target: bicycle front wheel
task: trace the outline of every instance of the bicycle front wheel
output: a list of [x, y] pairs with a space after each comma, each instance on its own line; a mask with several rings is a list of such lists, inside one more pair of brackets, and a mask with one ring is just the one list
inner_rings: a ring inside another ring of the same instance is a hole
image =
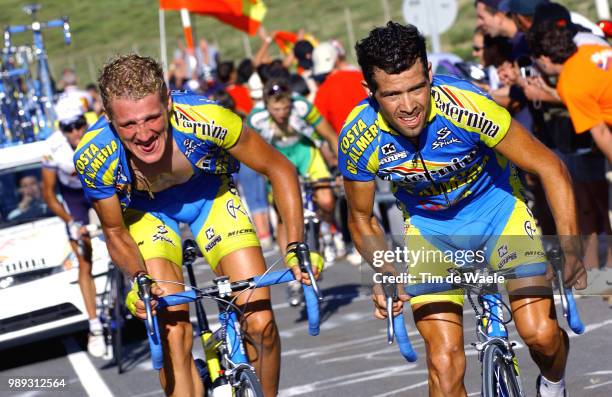
[[523, 397], [517, 371], [512, 361], [508, 361], [504, 356], [504, 352], [503, 348], [495, 344], [488, 344], [485, 348], [483, 355], [482, 386], [482, 395], [485, 397]]
[[264, 395], [259, 381], [255, 373], [250, 369], [246, 368], [244, 369], [240, 369], [235, 376], [238, 384], [235, 388], [235, 397], [263, 397]]

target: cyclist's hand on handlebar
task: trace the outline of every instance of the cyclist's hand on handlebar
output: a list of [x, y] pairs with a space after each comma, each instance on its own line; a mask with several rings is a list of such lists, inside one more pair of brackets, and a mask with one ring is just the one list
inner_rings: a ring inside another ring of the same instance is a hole
[[[146, 319], [146, 311], [144, 302], [140, 299], [138, 283], [134, 281], [131, 291], [127, 295], [125, 301], [126, 306], [130, 313], [135, 316], [142, 320]], [[153, 297], [163, 295], [164, 291], [158, 284], [154, 283], [151, 286], [151, 293]], [[155, 316], [156, 312], [154, 309], [157, 305], [157, 301], [152, 298], [151, 303], [152, 312]]]
[[587, 273], [581, 258], [578, 256], [570, 253], [566, 253], [565, 255], [563, 274], [565, 285], [568, 287], [572, 287], [578, 290], [586, 289], [587, 283]]
[[82, 223], [73, 220], [68, 223], [68, 230], [70, 239], [76, 241], [80, 240], [83, 233], [83, 227]]
[[[376, 283], [373, 287], [372, 292], [372, 298], [374, 305], [374, 314], [375, 318], [380, 319], [387, 319], [387, 312], [386, 297], [383, 291], [381, 284]], [[400, 285], [397, 286], [398, 299], [394, 301], [393, 306], [393, 315], [395, 316], [402, 313], [403, 307], [403, 303], [410, 300], [410, 296], [405, 293], [403, 287]]]
[[[285, 262], [288, 267], [290, 267], [293, 273], [296, 280], [301, 282], [306, 285], [310, 285], [311, 283], [307, 272], [303, 272], [300, 270], [299, 261], [297, 255], [294, 251], [289, 251], [285, 256]], [[310, 258], [313, 274], [315, 277], [315, 279], [318, 279], [320, 274], [323, 270], [324, 264], [324, 260], [322, 256], [318, 253], [314, 251], [310, 251]]]

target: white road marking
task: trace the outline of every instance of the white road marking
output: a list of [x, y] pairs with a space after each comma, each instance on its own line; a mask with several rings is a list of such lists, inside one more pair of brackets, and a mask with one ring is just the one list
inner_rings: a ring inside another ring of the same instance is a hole
[[386, 379], [393, 376], [403, 376], [416, 374], [420, 375], [428, 373], [426, 369], [418, 370], [414, 370], [417, 364], [406, 364], [402, 365], [372, 369], [360, 372], [353, 372], [348, 374], [330, 378], [324, 380], [311, 382], [303, 385], [296, 386], [281, 390], [278, 395], [280, 397], [289, 397], [312, 393], [343, 386], [352, 385], [359, 382], [368, 382], [373, 380]]
[[112, 397], [113, 395], [104, 381], [85, 352], [81, 351], [74, 338], [70, 337], [62, 340], [67, 354], [67, 357], [85, 390], [88, 396], [93, 397]]
[[131, 395], [131, 397], [140, 397], [153, 396], [157, 395], [164, 396], [164, 392], [160, 389], [160, 390], [153, 391], [135, 395]]
[[425, 386], [428, 384], [428, 380], [427, 380], [412, 385], [381, 394], [379, 394], [372, 397], [385, 397], [394, 395], [401, 392]]
[[598, 384], [585, 387], [584, 386], [584, 390], [594, 389], [611, 384], [612, 384], [612, 380], [604, 382]]

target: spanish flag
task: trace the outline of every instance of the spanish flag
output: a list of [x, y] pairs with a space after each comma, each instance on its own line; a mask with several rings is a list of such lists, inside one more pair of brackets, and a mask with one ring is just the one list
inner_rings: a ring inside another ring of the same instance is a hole
[[266, 7], [262, 0], [160, 0], [160, 8], [164, 10], [177, 10], [186, 9], [190, 12], [203, 15], [209, 15], [214, 17], [225, 23], [230, 25], [251, 35], [255, 35], [267, 11]]

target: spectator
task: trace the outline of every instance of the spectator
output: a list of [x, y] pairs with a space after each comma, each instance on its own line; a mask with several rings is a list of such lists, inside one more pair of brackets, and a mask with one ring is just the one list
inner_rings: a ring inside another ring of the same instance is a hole
[[529, 42], [538, 65], [547, 75], [559, 76], [557, 91], [569, 110], [571, 118], [577, 133], [590, 132], [597, 146], [610, 162], [612, 162], [612, 135], [609, 128], [612, 123], [612, 69], [609, 64], [612, 58], [612, 50], [609, 46], [593, 45], [577, 46], [574, 41], [574, 32], [565, 20], [550, 20], [543, 22], [530, 31]]
[[239, 64], [237, 68], [237, 79], [236, 84], [247, 84], [248, 80], [255, 70], [252, 60], [248, 58], [244, 58]]
[[263, 106], [263, 84], [262, 80], [257, 72], [254, 72], [248, 80], [249, 94], [254, 103], [254, 107]]
[[484, 58], [484, 33], [482, 27], [477, 27], [474, 31], [472, 39], [472, 55], [475, 60], [481, 65], [485, 65]]
[[549, 0], [510, 0], [508, 4], [508, 10], [519, 31], [524, 33], [528, 31], [532, 24], [533, 17], [537, 8], [540, 4], [549, 3]]
[[[568, 16], [561, 19], [542, 21], [532, 27], [528, 36], [529, 42], [539, 68], [549, 76], [558, 76], [557, 92], [567, 107], [575, 131], [580, 137], [589, 132], [596, 146], [610, 162], [612, 158], [612, 134], [609, 129], [612, 124], [612, 70], [608, 64], [612, 58], [612, 49], [606, 45], [585, 45], [577, 46], [574, 39], [577, 29], [571, 22]], [[586, 149], [564, 158], [574, 178], [581, 208], [580, 217], [581, 232], [587, 236], [584, 262], [587, 269], [599, 269], [597, 237], [598, 233], [610, 234], [610, 223], [606, 216], [607, 208], [607, 187], [604, 177], [605, 159]], [[608, 249], [607, 265], [612, 268], [612, 252]]]
[[90, 83], [85, 88], [87, 92], [92, 98], [92, 102], [88, 110], [92, 112], [97, 116], [101, 116], [104, 110], [100, 95], [99, 94], [97, 86], [95, 83]]
[[306, 81], [303, 77], [296, 73], [289, 75], [288, 80], [291, 91], [300, 95], [304, 97], [308, 97], [310, 93], [310, 90]]
[[64, 90], [59, 98], [77, 98], [81, 103], [85, 112], [93, 105], [93, 99], [87, 91], [85, 91], [78, 87], [78, 82], [76, 73], [72, 68], [67, 68], [62, 71], [61, 83]]
[[233, 62], [222, 62], [218, 64], [217, 75], [220, 83], [221, 83], [225, 86], [225, 90], [231, 97], [233, 99], [235, 111], [242, 117], [246, 117], [253, 107], [253, 102], [250, 96], [248, 88], [242, 84], [237, 83], [238, 74], [234, 66]]
[[17, 181], [17, 189], [20, 195], [20, 200], [17, 207], [10, 212], [7, 217], [8, 221], [17, 220], [22, 220], [33, 219], [45, 215], [47, 212], [47, 208], [42, 198], [42, 192], [39, 178], [34, 173], [26, 173], [18, 176]]
[[[498, 72], [501, 76], [502, 73], [510, 74], [509, 70], [514, 66], [512, 62], [522, 56], [527, 56], [530, 52], [523, 33], [519, 31], [517, 25], [509, 15], [509, 2], [506, 0], [476, 0], [477, 28], [483, 29], [484, 33], [494, 38], [501, 37], [507, 38], [510, 42], [512, 50], [509, 59], [498, 67]], [[509, 109], [515, 118], [526, 128], [530, 131], [533, 131], [533, 120], [529, 111], [526, 105], [526, 99], [518, 86], [516, 86], [514, 82], [510, 82], [503, 87], [491, 93], [496, 102]]]
[[336, 40], [337, 39], [333, 39], [329, 41], [336, 50], [338, 55], [337, 61], [336, 62], [336, 66], [338, 70], [360, 70], [360, 68], [347, 62], [346, 57], [346, 51], [340, 41]]
[[310, 41], [306, 40], [298, 40], [293, 47], [293, 52], [298, 64], [298, 72], [306, 81], [310, 91], [310, 95], [306, 97], [310, 102], [314, 102], [315, 95], [317, 88], [316, 83], [313, 78], [313, 61], [312, 59], [314, 48]]
[[339, 134], [346, 119], [351, 110], [362, 100], [367, 97], [366, 92], [362, 85], [363, 77], [361, 71], [357, 70], [339, 69], [338, 60], [339, 55], [336, 48], [329, 42], [323, 42], [316, 47], [313, 53], [313, 73], [316, 79], [322, 81], [316, 94], [314, 103], [321, 113], [321, 114], [332, 126], [337, 134]]

